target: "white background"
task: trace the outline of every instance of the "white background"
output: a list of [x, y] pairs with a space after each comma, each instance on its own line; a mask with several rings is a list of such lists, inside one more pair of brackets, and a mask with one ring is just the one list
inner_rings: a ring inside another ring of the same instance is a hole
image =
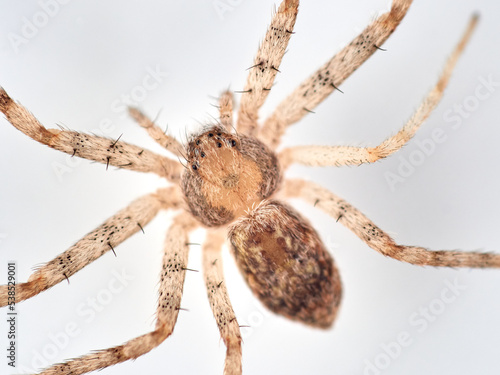
[[[456, 130], [442, 116], [473, 97], [482, 77], [500, 81], [500, 32], [498, 24], [500, 5], [495, 1], [417, 0], [389, 42], [341, 87], [345, 94], [336, 93], [287, 133], [284, 144], [327, 144], [376, 145], [403, 125], [435, 81], [447, 57], [473, 11], [481, 13], [481, 22], [454, 73], [443, 100], [412, 142], [387, 160], [354, 168], [293, 168], [289, 174], [318, 181], [357, 206], [399, 242], [432, 248], [500, 251], [498, 235], [500, 181], [498, 171], [500, 122], [498, 86], [487, 100], [476, 100], [477, 108], [468, 111]], [[110, 119], [116, 129], [105, 135], [161, 151], [130, 119], [112, 111], [112, 102], [139, 86], [149, 67], [158, 67], [169, 75], [138, 105], [153, 118], [160, 113], [157, 123], [181, 139], [217, 114], [213, 98], [226, 88], [241, 90], [253, 56], [269, 22], [274, 1], [221, 1], [232, 8], [220, 17], [212, 0], [170, 1], [69, 1], [16, 52], [8, 33], [21, 34], [25, 16], [30, 21], [42, 9], [38, 1], [0, 1], [0, 6], [0, 84], [50, 128], [59, 123], [80, 131], [94, 131], [103, 119]], [[344, 297], [340, 315], [332, 331], [318, 331], [264, 312], [243, 282], [226, 248], [226, 280], [240, 324], [249, 324], [243, 346], [243, 374], [368, 374], [367, 363], [378, 363], [385, 374], [498, 374], [500, 345], [500, 271], [421, 268], [382, 257], [328, 216], [301, 203], [299, 207], [313, 222], [338, 263], [344, 285]], [[18, 281], [26, 281], [33, 266], [52, 259], [131, 200], [167, 184], [156, 177], [74, 160], [33, 141], [0, 119], [0, 277], [4, 283], [7, 260], [16, 260]], [[152, 329], [163, 238], [171, 215], [162, 213], [145, 230], [117, 248], [116, 259], [111, 252], [53, 289], [18, 305], [18, 363], [30, 369], [35, 353], [44, 354], [50, 363], [85, 354], [91, 350], [115, 346]], [[296, 27], [275, 86], [263, 110], [263, 117], [303, 79], [358, 33], [380, 11], [388, 8], [387, 1], [310, 1], [302, 3]], [[101, 374], [222, 374], [225, 349], [208, 306], [201, 273], [187, 273], [183, 307], [173, 336], [156, 349], [137, 360], [103, 370]], [[402, 162], [418, 157], [418, 143], [431, 139], [432, 128], [442, 128], [447, 138], [406, 178], [391, 189], [386, 179], [388, 171], [396, 174]], [[79, 311], [89, 298], [105, 294], [115, 269], [135, 278], [89, 321]], [[423, 308], [444, 306], [421, 333], [409, 320]], [[408, 332], [410, 344], [389, 360], [382, 347], [396, 341], [401, 332]], [[440, 297], [449, 282], [466, 286], [453, 302], [445, 304]], [[78, 334], [55, 348], [50, 336], [60, 337], [69, 323], [77, 327]], [[0, 311], [0, 348], [6, 347], [6, 310]], [[192, 247], [189, 268], [200, 269], [200, 248]], [[1, 354], [0, 374], [14, 373]], [[59, 179], [53, 169], [61, 164], [70, 169]], [[197, 233], [192, 242], [202, 240]]]

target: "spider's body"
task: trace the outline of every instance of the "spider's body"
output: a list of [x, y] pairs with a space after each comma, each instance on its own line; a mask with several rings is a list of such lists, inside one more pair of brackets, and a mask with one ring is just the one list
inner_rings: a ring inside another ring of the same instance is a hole
[[314, 326], [326, 328], [333, 323], [341, 296], [341, 286], [339, 277], [332, 260], [314, 229], [294, 210], [277, 201], [266, 201], [276, 190], [280, 181], [278, 159], [274, 152], [256, 138], [243, 135], [232, 135], [219, 126], [214, 126], [193, 137], [187, 145], [187, 168], [183, 175], [183, 190], [191, 213], [207, 226], [219, 226], [240, 218], [230, 228], [229, 237], [237, 263], [249, 286], [265, 305], [273, 311]]
[[192, 213], [204, 224], [208, 226], [218, 226], [226, 224], [241, 216], [262, 200], [268, 198], [276, 189], [280, 180], [280, 172], [276, 155], [257, 139], [243, 135], [232, 135], [220, 127], [213, 127], [193, 137], [186, 149], [188, 169], [184, 174], [182, 186], [188, 204]]
[[421, 247], [400, 245], [360, 211], [341, 198], [313, 182], [286, 178], [286, 170], [293, 163], [318, 166], [358, 165], [373, 162], [393, 154], [409, 141], [440, 100], [458, 57], [463, 50], [477, 22], [477, 17], [472, 18], [466, 31], [447, 61], [443, 72], [421, 105], [400, 131], [375, 147], [329, 146], [295, 146], [276, 151], [285, 130], [310, 112], [365, 61], [378, 50], [400, 23], [408, 10], [412, 0], [393, 0], [390, 12], [381, 15], [363, 30], [360, 35], [308, 78], [263, 121], [259, 122], [259, 111], [271, 89], [294, 28], [299, 0], [284, 0], [279, 7], [257, 53], [241, 97], [236, 123], [233, 124], [233, 101], [231, 92], [224, 92], [219, 101], [220, 124], [208, 127], [190, 139], [184, 153], [177, 139], [166, 134], [137, 109], [131, 108], [130, 113], [149, 134], [168, 151], [187, 160], [185, 168], [176, 160], [125, 142], [63, 129], [47, 129], [25, 108], [10, 98], [6, 91], [0, 88], [0, 110], [12, 125], [36, 141], [67, 154], [134, 171], [154, 173], [166, 179], [171, 185], [137, 199], [89, 233], [67, 250], [35, 271], [25, 283], [17, 284], [14, 296], [8, 294], [8, 286], [0, 286], [0, 306], [25, 300], [71, 277], [87, 265], [115, 248], [150, 222], [160, 210], [173, 210], [177, 213], [167, 233], [160, 274], [159, 295], [154, 330], [115, 347], [94, 352], [44, 370], [45, 375], [80, 374], [104, 368], [143, 355], [162, 343], [172, 333], [180, 310], [189, 249], [189, 233], [200, 226], [207, 228], [207, 237], [203, 246], [203, 268], [209, 302], [226, 348], [225, 374], [242, 374], [241, 333], [225, 286], [220, 250], [227, 236], [238, 266], [251, 290], [269, 309], [288, 318], [321, 328], [331, 327], [335, 319], [342, 295], [340, 277], [333, 261], [315, 230], [300, 214], [283, 201], [288, 198], [300, 198], [329, 214], [334, 220], [348, 228], [370, 247], [383, 255], [412, 264], [451, 267], [500, 268], [500, 254], [454, 251], [434, 251]]

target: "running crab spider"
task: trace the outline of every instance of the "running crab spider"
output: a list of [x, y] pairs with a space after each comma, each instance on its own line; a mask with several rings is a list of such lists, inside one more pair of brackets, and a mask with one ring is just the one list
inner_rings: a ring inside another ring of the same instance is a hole
[[[345, 225], [378, 251], [401, 260], [419, 264], [430, 264], [444, 266], [499, 267], [499, 257], [490, 254], [428, 252], [420, 248], [404, 248], [395, 244], [358, 211], [317, 185], [296, 180], [280, 180], [273, 155], [246, 135], [254, 134], [272, 149], [276, 148], [282, 128], [298, 120], [340, 85], [343, 79], [312, 82], [319, 87], [317, 95], [300, 92], [295, 105], [277, 111], [258, 131], [255, 126], [257, 112], [279, 68], [279, 62], [263, 64], [258, 56], [250, 74], [256, 80], [243, 89], [236, 128], [238, 133], [230, 132], [230, 95], [223, 95], [220, 103], [222, 128], [208, 129], [192, 139], [187, 151], [190, 169], [183, 182], [191, 211], [206, 226], [225, 225], [236, 217], [244, 217], [230, 229], [230, 241], [237, 250], [236, 254], [249, 256], [250, 242], [258, 249], [260, 242], [265, 250], [274, 249], [267, 256], [267, 263], [259, 262], [264, 266], [279, 266], [278, 270], [291, 270], [283, 262], [303, 261], [318, 272], [329, 271], [314, 278], [307, 296], [313, 290], [318, 291], [319, 299], [313, 302], [320, 308], [298, 306], [291, 293], [284, 292], [286, 285], [277, 288], [277, 294], [261, 295], [263, 302], [277, 312], [312, 325], [330, 326], [340, 297], [340, 283], [327, 255], [312, 229], [302, 223], [300, 215], [276, 202], [258, 204], [263, 199], [284, 198], [297, 195], [329, 213], [340, 223]], [[117, 140], [109, 141], [78, 134], [48, 131], [4, 93], [0, 106], [13, 125], [37, 140], [76, 156], [85, 157], [118, 167], [158, 173], [177, 184], [180, 179], [180, 164]], [[175, 250], [186, 256], [187, 232], [199, 224], [187, 214], [180, 214], [167, 234], [165, 269], [178, 266], [173, 278], [163, 279], [160, 288], [157, 331], [142, 337], [153, 346], [136, 345], [137, 339], [123, 349], [114, 349], [94, 354], [95, 359], [88, 371], [126, 360], [129, 346], [136, 350], [134, 357], [161, 342], [173, 327], [178, 310], [185, 260], [177, 261]], [[179, 209], [182, 201], [180, 190], [172, 187], [139, 199], [121, 215], [114, 216], [118, 224], [113, 223], [115, 231], [104, 226], [87, 239], [91, 245], [94, 237], [106, 239], [94, 248], [96, 258], [103, 251], [114, 251], [117, 244], [144, 226], [159, 209]], [[228, 347], [227, 372], [237, 373], [240, 368], [240, 344], [237, 324], [233, 316], [219, 269], [221, 265], [214, 258], [222, 238], [221, 231], [213, 230], [204, 248], [207, 284], [215, 315], [220, 316], [221, 308], [226, 325], [220, 323], [221, 333]], [[400, 139], [396, 136], [384, 143], [379, 156], [376, 149], [334, 147], [314, 148], [304, 147], [288, 148], [278, 154], [282, 172], [293, 162], [323, 165], [356, 164], [362, 162], [372, 162], [397, 150], [409, 137], [403, 139], [393, 149], [385, 147]], [[82, 254], [74, 247], [70, 256], [52, 263], [54, 270], [41, 277], [43, 268], [30, 279], [31, 284], [19, 287], [20, 300], [37, 292], [69, 277], [89, 259], [77, 259]], [[434, 93], [426, 101], [422, 111], [417, 112], [415, 126], [419, 125], [438, 100], [459, 50], [452, 56]], [[362, 62], [378, 49], [393, 29], [376, 27], [381, 33], [380, 40], [370, 42], [367, 53], [338, 54], [344, 60]], [[277, 35], [288, 40], [295, 15], [292, 1], [283, 5], [272, 23], [281, 21], [286, 24]], [[131, 112], [156, 138], [171, 145], [166, 147], [175, 153], [179, 150], [174, 140], [164, 136], [138, 111]], [[256, 294], [266, 290], [250, 270], [255, 259], [246, 260], [239, 257], [239, 264]], [[217, 199], [221, 194], [203, 190], [201, 181], [221, 182], [219, 188], [234, 192], [235, 198]], [[396, 0], [394, 5], [403, 7], [387, 16], [382, 24], [396, 26], [404, 15], [408, 2]], [[300, 250], [295, 258], [280, 257], [280, 247]], [[298, 271], [299, 284], [289, 284], [294, 292], [305, 284], [306, 273]], [[342, 63], [320, 74], [324, 77], [338, 71], [342, 76]], [[174, 301], [163, 301], [161, 296], [177, 291]], [[297, 255], [310, 249], [314, 257], [302, 259]], [[77, 360], [69, 365], [60, 365], [62, 369], [90, 361]], [[207, 206], [207, 199], [219, 210], [198, 209]], [[258, 270], [259, 275], [268, 274], [265, 280], [272, 280], [269, 270]], [[275, 238], [261, 235], [266, 232], [283, 234]], [[413, 134], [416, 128], [404, 127], [404, 131]], [[93, 246], [81, 246], [89, 250], [84, 256], [89, 257]], [[290, 233], [283, 229], [291, 227], [298, 228]], [[257, 191], [258, 198], [245, 194]], [[255, 208], [246, 216], [245, 212], [255, 204]], [[283, 120], [282, 113], [290, 114], [290, 118]], [[232, 171], [219, 176], [221, 169]], [[86, 146], [91, 144], [93, 149], [86, 153]], [[318, 257], [318, 263], [306, 263]], [[417, 257], [408, 259], [406, 252]], [[277, 228], [271, 218], [277, 218]], [[263, 232], [261, 223], [268, 225]], [[258, 72], [262, 67], [262, 77]]]

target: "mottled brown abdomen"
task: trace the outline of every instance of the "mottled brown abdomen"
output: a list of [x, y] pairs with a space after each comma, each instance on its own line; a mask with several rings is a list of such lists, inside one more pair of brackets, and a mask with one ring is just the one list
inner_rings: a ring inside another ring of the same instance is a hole
[[229, 237], [236, 261], [250, 288], [269, 309], [288, 318], [301, 321], [309, 325], [321, 328], [327, 328], [331, 326], [335, 318], [341, 298], [342, 291], [340, 277], [332, 259], [315, 231], [306, 220], [294, 210], [278, 201], [265, 201], [247, 215], [239, 220], [230, 228]]

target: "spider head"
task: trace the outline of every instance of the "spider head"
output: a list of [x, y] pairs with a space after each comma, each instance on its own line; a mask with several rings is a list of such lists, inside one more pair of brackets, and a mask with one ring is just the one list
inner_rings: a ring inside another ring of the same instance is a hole
[[208, 226], [222, 225], [240, 216], [253, 205], [270, 196], [276, 188], [279, 181], [279, 169], [276, 155], [255, 138], [242, 135], [235, 135], [218, 126], [213, 126], [204, 130], [190, 139], [186, 150], [188, 167], [183, 177], [183, 190], [192, 213]]
[[238, 150], [238, 141], [237, 137], [226, 132], [221, 127], [212, 127], [194, 137], [188, 144], [188, 162], [193, 174], [197, 173], [201, 178], [211, 184], [221, 187], [232, 189], [238, 185], [240, 177], [241, 155]]

